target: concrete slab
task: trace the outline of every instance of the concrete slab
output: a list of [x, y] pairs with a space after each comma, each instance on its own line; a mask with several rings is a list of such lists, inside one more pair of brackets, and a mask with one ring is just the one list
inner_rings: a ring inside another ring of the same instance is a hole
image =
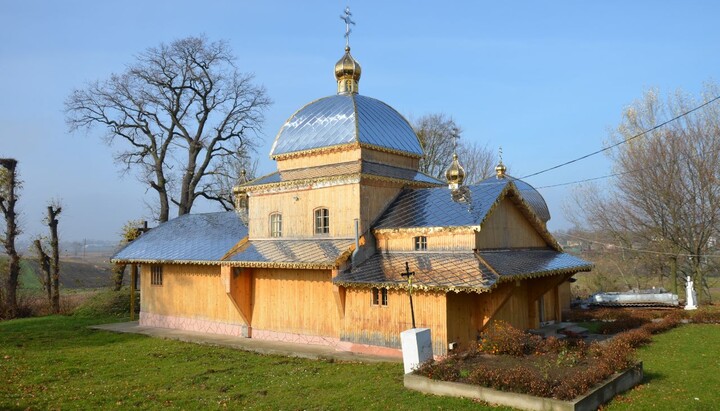
[[389, 362], [402, 363], [402, 357], [391, 357], [345, 351], [339, 351], [330, 346], [303, 344], [262, 340], [215, 334], [208, 334], [199, 332], [144, 326], [140, 326], [138, 322], [115, 323], [90, 326], [91, 329], [121, 333], [139, 334], [159, 338], [238, 349], [262, 354], [275, 355], [321, 360], [334, 360], [352, 362], [374, 363], [379, 362]]

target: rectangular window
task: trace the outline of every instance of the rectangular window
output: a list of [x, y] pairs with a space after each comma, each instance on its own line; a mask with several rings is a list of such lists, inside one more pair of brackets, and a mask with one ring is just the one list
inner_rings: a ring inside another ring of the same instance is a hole
[[414, 245], [415, 251], [426, 251], [427, 249], [427, 237], [423, 236], [417, 236], [419, 237], [414, 237]]
[[388, 292], [387, 288], [372, 288], [372, 305], [376, 305], [388, 306]]
[[151, 285], [160, 286], [162, 286], [163, 283], [162, 266], [157, 265], [153, 265], [152, 267], [151, 265]]
[[325, 208], [315, 209], [315, 234], [329, 234], [329, 210]]
[[274, 238], [282, 237], [282, 215], [279, 213], [274, 213], [270, 215], [270, 236]]

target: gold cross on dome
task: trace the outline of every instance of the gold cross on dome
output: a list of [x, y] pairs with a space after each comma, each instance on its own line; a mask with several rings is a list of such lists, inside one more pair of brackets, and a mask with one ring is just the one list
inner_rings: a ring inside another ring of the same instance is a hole
[[344, 12], [344, 14], [339, 17], [345, 22], [346, 28], [345, 35], [344, 35], [346, 39], [346, 47], [349, 47], [349, 40], [351, 31], [350, 25], [355, 25], [355, 23], [351, 18], [352, 14], [350, 10], [349, 6], [347, 6]]

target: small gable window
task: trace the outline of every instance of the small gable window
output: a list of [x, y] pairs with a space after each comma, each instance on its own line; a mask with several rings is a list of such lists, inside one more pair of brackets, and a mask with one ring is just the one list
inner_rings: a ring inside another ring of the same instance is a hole
[[279, 213], [274, 213], [270, 215], [270, 237], [277, 238], [282, 236], [282, 215]]
[[319, 208], [314, 211], [315, 217], [314, 227], [315, 229], [314, 231], [316, 235], [329, 234], [329, 210], [326, 208]]
[[427, 237], [425, 236], [416, 236], [418, 237], [414, 237], [414, 247], [415, 251], [426, 251], [427, 249]]
[[163, 277], [162, 266], [158, 265], [155, 265], [151, 266], [151, 285], [160, 286], [164, 285], [163, 284]]
[[372, 305], [377, 305], [388, 306], [388, 292], [387, 288], [372, 288]]

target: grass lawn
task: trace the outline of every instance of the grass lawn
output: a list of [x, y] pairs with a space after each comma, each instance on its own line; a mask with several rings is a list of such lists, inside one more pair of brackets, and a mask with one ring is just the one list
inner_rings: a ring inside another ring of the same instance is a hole
[[702, 324], [700, 325], [686, 325], [653, 337], [653, 343], [640, 349], [638, 353], [639, 359], [643, 361], [645, 376], [644, 383], [614, 400], [606, 409], [613, 410], [718, 410], [720, 406], [720, 324]]
[[[403, 389], [401, 364], [372, 364], [338, 363], [261, 355], [223, 348], [211, 347], [139, 336], [87, 330], [88, 325], [119, 320], [115, 318], [67, 317], [54, 316], [0, 322], [0, 409], [86, 409], [113, 408], [238, 409], [449, 409], [493, 409], [468, 400], [428, 396]], [[645, 364], [647, 383], [610, 404], [609, 409], [711, 409], [720, 402], [720, 365], [718, 355], [720, 344], [720, 325], [688, 325], [655, 337], [656, 342], [640, 351], [640, 358]]]

